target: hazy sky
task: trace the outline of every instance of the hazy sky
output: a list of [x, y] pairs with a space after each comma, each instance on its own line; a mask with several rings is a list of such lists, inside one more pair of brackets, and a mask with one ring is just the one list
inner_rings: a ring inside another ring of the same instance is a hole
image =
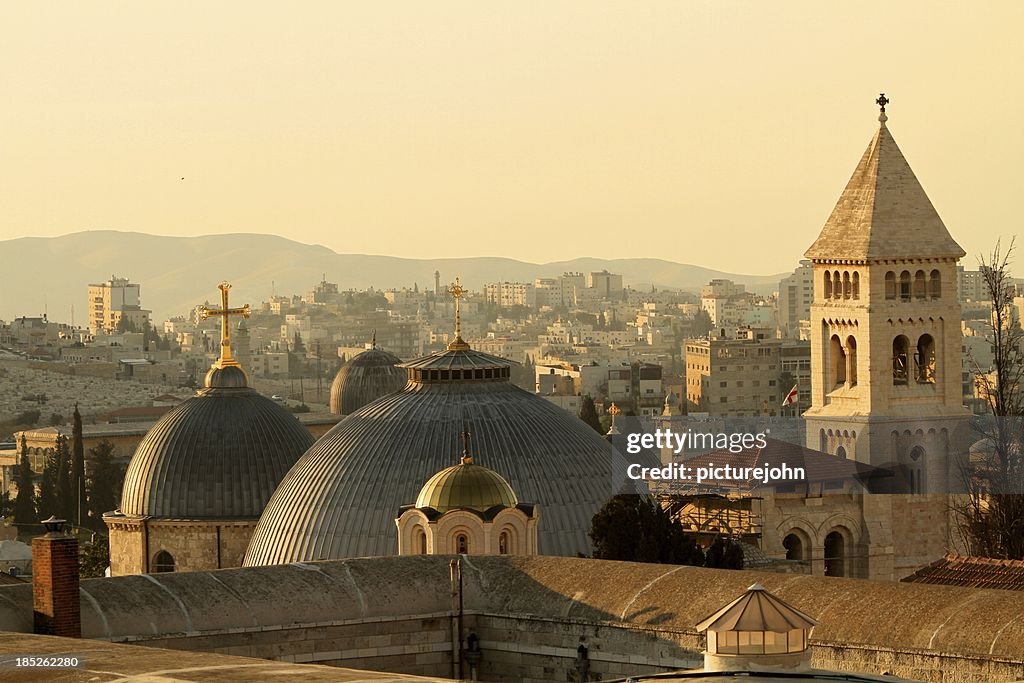
[[814, 239], [878, 124], [874, 99], [882, 89], [891, 98], [889, 127], [953, 235], [969, 252], [968, 265], [999, 236], [1020, 232], [1021, 163], [1024, 158], [1024, 2], [725, 2], [369, 2], [176, 2], [64, 3], [4, 2], [0, 9], [0, 239], [102, 228], [182, 235], [244, 231], [274, 233], [341, 251], [415, 257], [503, 255], [536, 262], [584, 256], [653, 256], [740, 272], [769, 273], [790, 269]]

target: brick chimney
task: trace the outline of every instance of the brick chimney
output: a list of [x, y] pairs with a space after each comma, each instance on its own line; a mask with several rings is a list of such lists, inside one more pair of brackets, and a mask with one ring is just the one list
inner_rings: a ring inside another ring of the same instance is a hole
[[63, 533], [65, 521], [52, 517], [43, 521], [47, 534], [32, 539], [33, 579], [34, 633], [79, 638], [81, 633], [78, 550], [78, 540]]

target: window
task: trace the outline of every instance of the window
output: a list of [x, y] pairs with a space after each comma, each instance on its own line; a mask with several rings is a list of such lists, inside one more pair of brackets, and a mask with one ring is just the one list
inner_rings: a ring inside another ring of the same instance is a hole
[[936, 380], [936, 354], [934, 338], [928, 334], [924, 334], [919, 339], [917, 345], [917, 351], [915, 355], [916, 375], [918, 383], [923, 383], [934, 384]]
[[845, 383], [846, 379], [846, 371], [847, 361], [845, 351], [838, 335], [832, 335], [830, 342], [830, 347], [829, 356], [831, 363], [831, 371], [832, 379], [831, 384], [834, 386]]
[[844, 299], [848, 299], [852, 297], [852, 284], [850, 278], [850, 274], [848, 271], [844, 271], [842, 276], [843, 296]]
[[833, 280], [832, 284], [833, 290], [833, 298], [838, 299], [842, 298], [843, 294], [841, 277], [839, 271], [833, 271]]
[[154, 565], [153, 569], [155, 573], [174, 572], [175, 570], [175, 561], [172, 555], [168, 551], [162, 550], [157, 553], [154, 559]]
[[466, 554], [469, 552], [468, 537], [464, 534], [460, 534], [456, 536], [456, 550], [457, 554]]
[[885, 274], [885, 299], [897, 299], [897, 293], [896, 276], [894, 272], [890, 271]]
[[910, 301], [911, 297], [911, 275], [909, 271], [903, 271], [900, 276], [899, 291], [899, 296], [902, 301]]
[[499, 554], [504, 555], [509, 554], [509, 536], [508, 532], [502, 532], [499, 537]]
[[421, 526], [414, 532], [414, 547], [415, 551], [422, 555], [427, 555], [427, 537]]
[[831, 274], [826, 271], [823, 278], [824, 290], [824, 298], [832, 298], [832, 283]]
[[893, 385], [906, 385], [908, 382], [908, 369], [909, 339], [903, 335], [898, 335], [893, 342], [893, 356], [892, 360], [893, 370]]
[[936, 269], [931, 271], [929, 284], [930, 286], [930, 297], [933, 299], [937, 299], [941, 298], [941, 274], [939, 270]]
[[847, 371], [848, 385], [852, 387], [857, 385], [857, 344], [856, 339], [852, 336], [848, 336], [846, 344], [846, 349], [848, 360], [848, 367]]
[[914, 299], [922, 300], [926, 298], [927, 294], [926, 276], [923, 270], [919, 270], [915, 273], [913, 285], [913, 291]]
[[723, 388], [727, 388], [728, 383], [727, 381], [723, 381], [721, 382], [720, 383], [720, 387]]
[[859, 299], [860, 277], [859, 272], [855, 271], [852, 275], [852, 299]]

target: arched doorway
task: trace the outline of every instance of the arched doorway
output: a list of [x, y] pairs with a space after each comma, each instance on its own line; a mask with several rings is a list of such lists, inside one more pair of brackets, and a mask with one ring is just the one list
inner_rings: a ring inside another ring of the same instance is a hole
[[842, 533], [838, 531], [832, 531], [825, 538], [824, 546], [825, 576], [836, 576], [840, 577], [845, 576], [845, 539]]
[[790, 533], [783, 540], [783, 546], [786, 550], [786, 559], [792, 561], [800, 561], [804, 560], [804, 547], [803, 542], [798, 535]]

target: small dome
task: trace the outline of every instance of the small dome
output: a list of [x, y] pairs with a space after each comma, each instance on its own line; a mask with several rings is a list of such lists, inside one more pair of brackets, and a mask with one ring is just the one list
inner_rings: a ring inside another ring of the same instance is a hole
[[247, 376], [243, 369], [237, 365], [220, 367], [213, 366], [207, 373], [204, 383], [206, 387], [227, 388], [243, 388], [247, 387]]
[[330, 409], [332, 413], [342, 415], [352, 414], [364, 406], [383, 396], [401, 390], [407, 382], [407, 371], [397, 366], [401, 361], [397, 356], [375, 347], [360, 353], [339, 370], [331, 386]]
[[457, 509], [470, 509], [483, 513], [496, 506], [511, 508], [518, 506], [518, 499], [508, 482], [496, 472], [486, 467], [474, 464], [471, 458], [465, 458], [462, 463], [445, 469], [432, 476], [419, 492], [416, 503], [417, 508], [432, 508], [442, 513]]

